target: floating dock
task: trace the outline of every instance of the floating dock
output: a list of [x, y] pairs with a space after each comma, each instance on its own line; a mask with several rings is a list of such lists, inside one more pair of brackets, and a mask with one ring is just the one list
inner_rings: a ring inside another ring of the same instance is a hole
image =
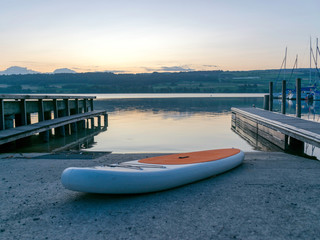
[[97, 118], [98, 126], [101, 127], [101, 116], [104, 116], [104, 127], [107, 127], [108, 122], [108, 118], [106, 110], [93, 110], [93, 99], [97, 98], [94, 96], [82, 96], [78, 95], [72, 96], [48, 95], [25, 95], [7, 94], [5, 95], [0, 95], [0, 145], [19, 140], [30, 136], [39, 133], [43, 136], [43, 141], [48, 142], [50, 135], [49, 130], [55, 129], [54, 134], [62, 136], [69, 135], [73, 132], [77, 132], [79, 129], [92, 128], [95, 123], [94, 118]]
[[265, 139], [283, 150], [288, 151], [292, 150], [299, 153], [303, 153], [304, 149], [304, 143], [310, 144], [316, 147], [320, 147], [320, 123], [302, 119], [297, 117], [291, 117], [286, 115], [265, 110], [257, 108], [231, 108], [232, 114], [232, 129], [236, 132], [246, 131]]

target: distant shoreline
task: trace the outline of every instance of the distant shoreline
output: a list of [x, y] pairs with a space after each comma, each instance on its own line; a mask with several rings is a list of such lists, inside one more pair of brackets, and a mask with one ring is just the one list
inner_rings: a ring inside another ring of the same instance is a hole
[[[274, 92], [280, 91], [282, 79], [287, 81], [287, 88], [294, 88], [296, 78], [302, 78], [302, 86], [310, 85], [310, 69], [299, 69], [287, 74], [279, 73], [280, 70], [276, 70], [233, 71], [204, 71], [184, 72], [162, 73], [157, 72], [140, 74], [116, 74], [108, 72], [82, 73], [38, 74], [4, 75], [0, 75], [0, 94], [16, 93], [35, 94], [39, 93], [43, 94], [47, 93], [56, 94], [119, 94], [117, 93], [125, 94], [169, 94], [173, 93], [177, 94], [188, 93], [210, 94], [233, 93], [265, 93], [269, 91], [269, 81], [274, 82]], [[312, 84], [318, 83], [319, 79], [315, 71], [312, 74]]]

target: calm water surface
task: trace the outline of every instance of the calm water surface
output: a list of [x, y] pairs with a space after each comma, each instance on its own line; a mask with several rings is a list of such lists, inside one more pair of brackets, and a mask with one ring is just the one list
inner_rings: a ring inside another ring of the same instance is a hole
[[[61, 138], [52, 138], [49, 143], [43, 144], [41, 140], [33, 136], [30, 146], [20, 149], [19, 152], [50, 152], [57, 149], [74, 144], [88, 151], [111, 151], [115, 153], [168, 152], [182, 152], [231, 147], [239, 148], [244, 151], [267, 150], [275, 151], [277, 149], [266, 147], [266, 143], [260, 144], [251, 141], [252, 145], [231, 130], [231, 107], [249, 107], [253, 105], [262, 108], [263, 104], [263, 94], [92, 94], [97, 97], [94, 103], [95, 110], [107, 110], [109, 115], [109, 125], [106, 131], [101, 132], [97, 129], [91, 129]], [[312, 102], [302, 102], [302, 118], [314, 121], [320, 121], [320, 101]], [[320, 159], [320, 149], [307, 144], [304, 151], [309, 155], [313, 155]], [[290, 116], [295, 114], [295, 101], [286, 101], [287, 112]], [[274, 111], [281, 111], [281, 101], [274, 100]], [[80, 138], [82, 144], [78, 143]]]
[[111, 94], [109, 95], [97, 95], [98, 99], [95, 102], [95, 109], [107, 109], [109, 116], [109, 123], [108, 130], [95, 137], [95, 144], [88, 150], [97, 151], [111, 151], [115, 153], [163, 152], [180, 152], [232, 147], [239, 148], [245, 151], [254, 151], [253, 147], [231, 130], [231, 115], [230, 111], [231, 107], [248, 107], [254, 105], [261, 108], [263, 104], [262, 94], [238, 94], [234, 95], [230, 94], [146, 94], [139, 95], [135, 94], [126, 94], [122, 96], [118, 94]]

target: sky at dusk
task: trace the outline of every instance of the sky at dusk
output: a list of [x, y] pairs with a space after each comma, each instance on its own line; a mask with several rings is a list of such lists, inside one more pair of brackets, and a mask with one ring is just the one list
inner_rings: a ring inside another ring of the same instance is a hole
[[299, 55], [298, 67], [309, 67], [309, 42], [311, 36], [314, 46], [317, 37], [320, 37], [320, 0], [176, 0], [40, 0], [0, 0], [0, 72], [11, 66], [18, 66], [42, 72], [51, 72], [58, 68], [69, 68], [79, 72], [103, 71], [126, 72], [141, 72], [193, 70], [247, 70], [280, 68], [286, 47], [288, 47], [288, 69], [293, 66], [296, 54]]

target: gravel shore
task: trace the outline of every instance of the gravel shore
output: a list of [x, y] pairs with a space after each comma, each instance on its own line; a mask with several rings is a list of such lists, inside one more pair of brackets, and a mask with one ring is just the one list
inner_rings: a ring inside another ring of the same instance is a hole
[[319, 239], [320, 233], [320, 161], [313, 160], [282, 153], [251, 152], [246, 154], [244, 164], [226, 173], [185, 186], [161, 192], [136, 195], [109, 195], [89, 194], [74, 192], [64, 189], [60, 182], [61, 173], [66, 168], [72, 166], [92, 166], [132, 160], [161, 154], [98, 154], [92, 157], [81, 154], [50, 155], [42, 154], [0, 154], [1, 169], [0, 239], [135, 239]]

